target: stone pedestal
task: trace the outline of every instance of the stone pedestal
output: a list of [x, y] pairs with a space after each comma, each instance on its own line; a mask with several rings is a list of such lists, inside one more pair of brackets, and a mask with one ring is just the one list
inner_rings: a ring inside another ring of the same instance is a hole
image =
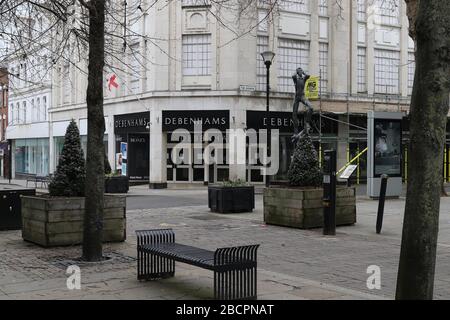
[[[323, 188], [312, 189], [284, 187], [271, 187], [264, 190], [264, 221], [268, 224], [292, 227], [304, 229], [323, 227]], [[350, 225], [356, 223], [356, 203], [355, 188], [342, 187], [344, 188], [337, 188], [336, 213], [336, 225]]]
[[[45, 247], [73, 245], [81, 244], [83, 239], [83, 226], [85, 203], [85, 199], [81, 197], [66, 198], [62, 197], [26, 196], [21, 197], [22, 207], [22, 235], [23, 239], [40, 245]], [[104, 195], [103, 242], [121, 242], [126, 240], [126, 196], [116, 195]]]

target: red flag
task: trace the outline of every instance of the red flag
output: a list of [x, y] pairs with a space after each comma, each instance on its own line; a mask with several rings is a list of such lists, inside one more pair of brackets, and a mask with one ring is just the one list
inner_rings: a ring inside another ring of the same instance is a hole
[[116, 88], [118, 87], [118, 84], [115, 82], [116, 76], [114, 73], [110, 78], [108, 82], [108, 87], [110, 92], [111, 90], [111, 85]]

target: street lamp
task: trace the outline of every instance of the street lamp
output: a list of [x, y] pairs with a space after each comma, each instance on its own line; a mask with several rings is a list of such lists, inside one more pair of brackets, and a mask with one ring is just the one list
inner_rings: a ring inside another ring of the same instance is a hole
[[[267, 132], [267, 142], [268, 140], [267, 149], [267, 155], [268, 157], [270, 153], [271, 137], [270, 132], [270, 128], [269, 123], [270, 123], [269, 100], [269, 95], [270, 87], [269, 83], [270, 79], [270, 67], [275, 56], [275, 53], [271, 51], [264, 51], [261, 55], [262, 57], [267, 70], [266, 75], [266, 110]], [[266, 178], [265, 183], [266, 187], [269, 187], [270, 183], [270, 176], [268, 176], [266, 171]], [[270, 166], [267, 162], [266, 167]]]

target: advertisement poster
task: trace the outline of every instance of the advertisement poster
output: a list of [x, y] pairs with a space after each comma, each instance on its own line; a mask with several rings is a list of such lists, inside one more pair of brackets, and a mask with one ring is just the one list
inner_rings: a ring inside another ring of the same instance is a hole
[[122, 173], [121, 171], [122, 176], [127, 176], [127, 165], [126, 163], [122, 163]]
[[121, 150], [122, 158], [123, 160], [127, 160], [127, 150], [128, 144], [125, 142], [121, 142], [120, 147], [121, 145]]
[[116, 164], [115, 166], [116, 170], [120, 170], [120, 171], [122, 170], [122, 166], [123, 160], [122, 153], [116, 153]]
[[374, 176], [377, 177], [383, 174], [386, 174], [392, 177], [401, 176], [401, 120], [379, 119], [375, 119], [374, 128], [375, 126], [374, 143], [375, 148], [374, 159]]

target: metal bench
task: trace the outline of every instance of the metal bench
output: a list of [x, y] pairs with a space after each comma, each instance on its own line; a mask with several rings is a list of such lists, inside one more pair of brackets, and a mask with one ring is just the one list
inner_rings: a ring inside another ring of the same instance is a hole
[[45, 188], [44, 187], [48, 188], [48, 183], [50, 182], [51, 178], [50, 176], [39, 176], [34, 174], [30, 174], [27, 178], [26, 183], [26, 187], [28, 187], [28, 183], [31, 182], [35, 184], [35, 188], [37, 188], [37, 184], [40, 183], [41, 183], [41, 188]]
[[257, 295], [257, 250], [260, 244], [254, 245], [220, 248], [214, 251], [207, 250], [191, 246], [175, 243], [175, 235], [172, 229], [156, 229], [154, 230], [142, 230], [136, 231], [137, 237], [137, 276], [138, 280], [152, 280], [173, 277], [175, 273], [175, 261], [181, 262], [214, 271], [214, 298], [222, 300], [237, 299], [256, 299]]

